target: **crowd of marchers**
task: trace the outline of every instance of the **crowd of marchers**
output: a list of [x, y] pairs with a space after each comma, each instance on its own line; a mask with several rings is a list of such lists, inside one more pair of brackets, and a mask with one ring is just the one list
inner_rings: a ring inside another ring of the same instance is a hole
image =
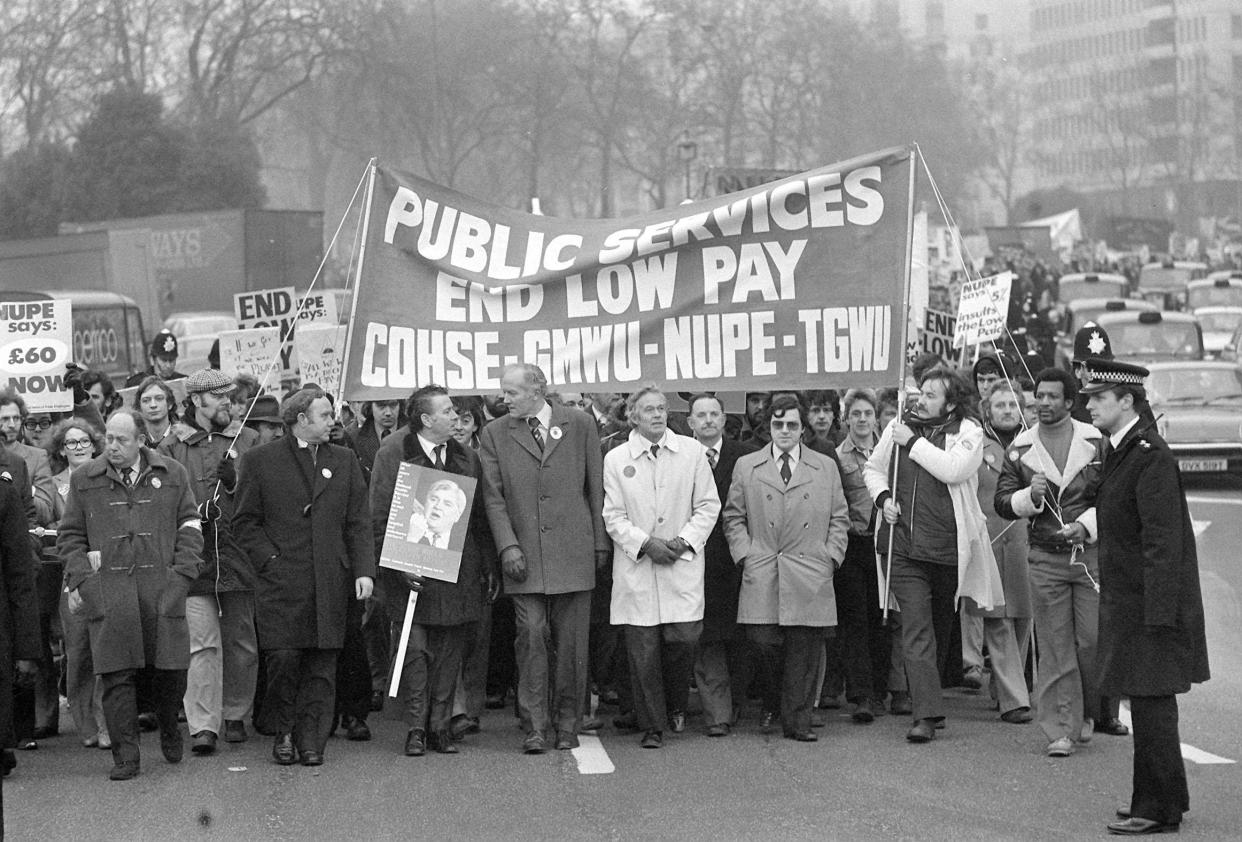
[[[607, 727], [597, 713], [614, 706], [613, 727], [658, 750], [668, 734], [695, 728], [720, 739], [746, 717], [797, 742], [816, 742], [826, 708], [844, 708], [858, 726], [887, 714], [909, 716], [908, 742], [931, 743], [947, 726], [943, 688], [960, 685], [988, 692], [1002, 725], [1037, 725], [1050, 757], [1068, 757], [1100, 732], [1125, 736], [1117, 702], [1128, 696], [1135, 730], [1135, 792], [1109, 830], [1130, 834], [1175, 829], [1190, 805], [1177, 740], [1175, 696], [1208, 677], [1195, 547], [1176, 465], [1153, 426], [1140, 368], [1111, 360], [1106, 336], [1090, 324], [1078, 335], [1074, 374], [985, 354], [963, 374], [925, 354], [905, 389], [750, 393], [737, 414], [716, 394], [667, 394], [651, 384], [625, 395], [554, 393], [536, 365], [507, 366], [498, 397], [457, 397], [428, 384], [405, 399], [334, 406], [334, 396], [308, 383], [276, 400], [251, 379], [204, 368], [185, 377], [185, 400], [175, 405], [176, 343], [161, 333], [128, 407], [100, 374], [72, 369], [73, 413], [31, 413], [17, 394], [0, 393], [0, 550], [4, 563], [0, 700], [7, 775], [16, 755], [62, 733], [61, 696], [83, 746], [111, 749], [113, 781], [140, 774], [140, 732], [155, 731], [165, 761], [215, 753], [218, 743], [268, 736], [274, 763], [320, 766], [331, 734], [369, 741], [368, 715], [384, 708], [394, 668], [401, 672], [393, 710], [405, 721], [404, 755], [458, 754], [486, 708], [515, 707], [525, 754], [578, 748], [578, 734]], [[455, 583], [378, 566], [403, 462], [475, 480], [475, 494], [428, 495], [422, 532], [464, 524]], [[702, 718], [688, 721], [694, 688]]]

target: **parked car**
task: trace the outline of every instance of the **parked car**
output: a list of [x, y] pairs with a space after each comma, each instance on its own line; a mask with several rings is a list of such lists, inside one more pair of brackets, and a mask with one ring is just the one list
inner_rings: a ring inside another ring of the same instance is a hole
[[1072, 367], [1074, 337], [1077, 331], [1088, 322], [1098, 322], [1101, 314], [1124, 311], [1157, 311], [1157, 307], [1151, 303], [1137, 299], [1119, 298], [1080, 298], [1065, 304], [1057, 328], [1056, 365], [1068, 370]]
[[1219, 357], [1242, 322], [1242, 306], [1207, 306], [1198, 308], [1193, 314], [1199, 321], [1202, 329], [1205, 351], [1209, 357]]
[[1180, 470], [1185, 473], [1242, 473], [1242, 371], [1234, 364], [1216, 361], [1182, 362], [1156, 362], [1149, 366], [1148, 395], [1158, 419], [1159, 431], [1178, 460]]
[[234, 314], [226, 311], [188, 311], [175, 313], [165, 319], [163, 326], [176, 336], [179, 344], [178, 355], [178, 368], [187, 374], [208, 367], [208, 355], [212, 345], [222, 331], [237, 329], [238, 324]]
[[1096, 321], [1108, 334], [1114, 355], [1118, 359], [1143, 364], [1166, 360], [1203, 360], [1205, 355], [1202, 332], [1199, 322], [1191, 315], [1187, 313], [1131, 310], [1120, 312], [1105, 312]]
[[1215, 273], [1207, 279], [1192, 281], [1187, 285], [1187, 293], [1186, 310], [1193, 313], [1202, 307], [1213, 306], [1242, 306], [1242, 272], [1224, 273]]

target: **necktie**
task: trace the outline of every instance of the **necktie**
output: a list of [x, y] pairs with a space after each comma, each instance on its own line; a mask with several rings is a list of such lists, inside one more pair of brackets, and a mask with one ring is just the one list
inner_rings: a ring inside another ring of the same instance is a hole
[[541, 453], [544, 449], [544, 441], [540, 427], [540, 423], [537, 417], [531, 417], [527, 419], [533, 438]]
[[712, 469], [714, 470], [717, 464], [717, 451], [713, 448], [709, 448], [706, 452], [707, 458]]
[[782, 453], [781, 457], [781, 463], [780, 474], [784, 483], [788, 484], [791, 478], [792, 473], [790, 465], [790, 457], [789, 453]]
[[1111, 442], [1111, 439], [1106, 439], [1103, 446], [1101, 459], [1102, 463], [1108, 460], [1114, 452], [1114, 448]]
[[434, 449], [434, 460], [433, 467], [439, 470], [444, 470], [445, 466], [443, 456], [445, 445], [441, 444], [436, 446]]
[[312, 460], [312, 464], [317, 464], [317, 449], [318, 445], [311, 444], [308, 448], [309, 454]]
[[657, 459], [658, 455], [659, 445], [654, 443], [650, 448], [650, 452], [653, 460]]
[[390, 434], [391, 430], [385, 429], [380, 432], [380, 439], [382, 440]]
[[124, 480], [127, 488], [132, 488], [135, 483], [135, 471], [132, 467], [124, 471]]

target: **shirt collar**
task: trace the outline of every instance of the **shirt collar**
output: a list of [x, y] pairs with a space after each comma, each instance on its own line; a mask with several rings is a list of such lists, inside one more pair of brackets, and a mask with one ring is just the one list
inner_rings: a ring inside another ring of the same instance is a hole
[[533, 417], [537, 418], [542, 428], [546, 430], [550, 430], [551, 424], [552, 407], [549, 403], [545, 401], [540, 411]]
[[1116, 433], [1110, 436], [1110, 441], [1113, 449], [1116, 449], [1129, 431], [1141, 418], [1136, 416]]
[[[429, 461], [434, 463], [435, 459], [435, 448], [441, 446], [446, 446], [447, 442], [439, 444], [439, 445], [427, 439], [420, 432], [415, 434], [421, 446]], [[444, 452], [445, 454], [445, 460], [447, 460], [447, 447]]]
[[723, 436], [718, 436], [712, 443], [700, 442], [703, 446], [705, 450], [714, 450], [718, 456], [721, 453], [723, 440]]
[[294, 438], [299, 449], [308, 449], [313, 446], [308, 442], [301, 438], [294, 435]]
[[841, 452], [857, 452], [866, 455], [871, 453], [877, 443], [874, 433], [871, 438], [870, 446], [865, 449], [858, 447], [855, 443], [852, 437], [847, 435], [840, 445]]
[[628, 442], [632, 458], [639, 458], [643, 452], [649, 452], [653, 444], [676, 453], [678, 449], [677, 437], [670, 431], [666, 429], [658, 442], [652, 442], [640, 434], [637, 429], [631, 429]]
[[[799, 442], [789, 452], [791, 465], [796, 465], [800, 461], [801, 445]], [[779, 464], [781, 456], [783, 452], [773, 443], [769, 447], [772, 453], [772, 457], [773, 461]]]

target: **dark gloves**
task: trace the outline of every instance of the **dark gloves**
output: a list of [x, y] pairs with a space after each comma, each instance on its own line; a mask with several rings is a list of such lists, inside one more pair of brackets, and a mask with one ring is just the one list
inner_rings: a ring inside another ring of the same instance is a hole
[[424, 586], [424, 577], [415, 573], [401, 572], [410, 590], [414, 592], [420, 592]]
[[75, 406], [88, 402], [91, 397], [82, 384], [82, 376], [85, 370], [79, 366], [71, 362], [66, 364], [66, 372], [64, 380], [65, 387], [72, 390], [73, 394], [73, 399]]
[[225, 489], [230, 491], [236, 487], [237, 478], [235, 460], [232, 456], [231, 451], [228, 451], [217, 465], [216, 472], [217, 479], [222, 483]]
[[198, 505], [197, 510], [200, 518], [204, 524], [209, 524], [214, 522], [221, 514], [221, 510], [214, 497]]

